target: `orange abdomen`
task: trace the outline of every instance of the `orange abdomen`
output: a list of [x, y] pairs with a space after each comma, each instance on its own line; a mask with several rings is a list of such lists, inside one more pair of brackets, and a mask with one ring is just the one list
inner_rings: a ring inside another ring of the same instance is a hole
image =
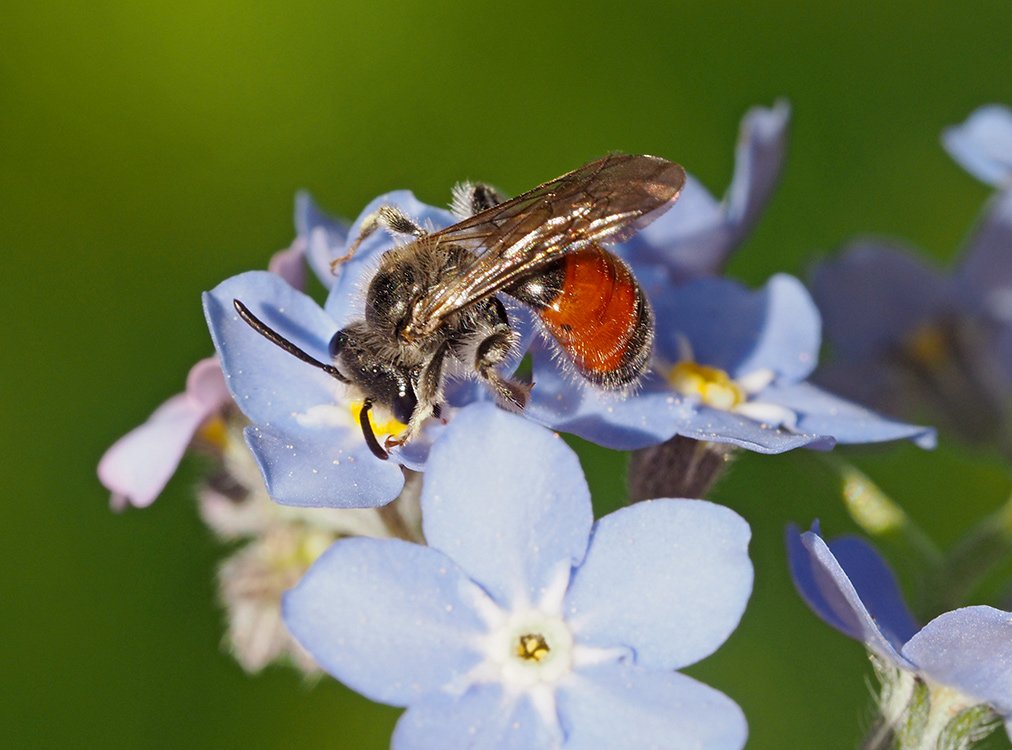
[[570, 357], [580, 374], [596, 384], [609, 388], [619, 388], [635, 381], [648, 367], [652, 355], [653, 321], [650, 308], [642, 291], [628, 267], [618, 258], [596, 244], [567, 254], [557, 261], [558, 266], [554, 270], [558, 283], [557, 292], [551, 300], [544, 300], [538, 307], [538, 312], [548, 331]]

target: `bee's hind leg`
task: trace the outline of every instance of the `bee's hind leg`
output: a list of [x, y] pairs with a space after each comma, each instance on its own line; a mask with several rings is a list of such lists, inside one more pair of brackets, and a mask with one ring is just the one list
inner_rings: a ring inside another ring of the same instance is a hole
[[457, 219], [462, 220], [495, 206], [504, 201], [505, 197], [494, 188], [484, 183], [461, 182], [454, 186], [452, 193], [451, 211]]
[[345, 254], [331, 261], [331, 270], [335, 271], [338, 266], [351, 259], [363, 241], [373, 234], [378, 228], [384, 228], [392, 233], [420, 237], [424, 236], [428, 233], [412, 219], [394, 205], [383, 205], [363, 219], [358, 235], [350, 245]]

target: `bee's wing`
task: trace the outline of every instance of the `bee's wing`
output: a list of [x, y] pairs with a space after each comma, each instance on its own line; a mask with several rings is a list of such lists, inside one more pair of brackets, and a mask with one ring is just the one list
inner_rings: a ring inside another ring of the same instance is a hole
[[590, 163], [425, 238], [426, 242], [462, 244], [483, 251], [460, 273], [433, 288], [415, 307], [412, 328], [423, 331], [433, 331], [444, 317], [515, 282], [559, 256], [592, 243], [608, 244], [623, 241], [668, 209], [679, 194], [686, 178], [683, 168], [676, 164], [655, 156], [614, 154]]

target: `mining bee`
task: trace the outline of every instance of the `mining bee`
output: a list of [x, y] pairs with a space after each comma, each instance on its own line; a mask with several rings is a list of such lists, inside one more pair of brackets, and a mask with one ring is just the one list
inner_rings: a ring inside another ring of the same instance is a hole
[[[679, 165], [654, 156], [613, 154], [588, 164], [507, 201], [486, 185], [464, 185], [455, 190], [453, 209], [463, 219], [446, 229], [428, 232], [393, 206], [383, 206], [366, 218], [346, 254], [332, 262], [335, 267], [351, 258], [364, 239], [381, 227], [410, 240], [384, 253], [367, 289], [364, 317], [337, 331], [330, 342], [331, 365], [316, 360], [255, 317], [241, 301], [233, 300], [240, 317], [259, 333], [293, 355], [360, 391], [364, 399], [358, 418], [368, 447], [380, 459], [388, 458], [387, 449], [411, 440], [430, 416], [439, 416], [446, 376], [475, 373], [492, 391], [501, 407], [520, 412], [527, 402], [532, 385], [501, 375], [497, 368], [517, 345], [519, 337], [498, 294], [505, 294], [535, 311], [545, 332], [554, 340], [579, 375], [598, 388], [616, 391], [633, 386], [651, 364], [654, 329], [653, 315], [643, 291], [624, 262], [602, 246], [627, 239], [671, 206], [685, 183], [685, 172]], [[408, 427], [399, 435], [379, 444], [368, 416], [373, 405], [382, 408]]]

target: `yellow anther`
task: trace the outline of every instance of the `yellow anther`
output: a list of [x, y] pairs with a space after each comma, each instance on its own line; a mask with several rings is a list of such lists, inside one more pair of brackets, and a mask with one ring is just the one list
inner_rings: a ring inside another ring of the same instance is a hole
[[903, 350], [912, 360], [929, 367], [936, 367], [949, 360], [949, 342], [944, 332], [937, 326], [930, 324], [925, 324], [919, 327], [906, 338], [903, 344]]
[[683, 394], [699, 396], [703, 403], [716, 409], [729, 410], [747, 401], [747, 395], [742, 387], [723, 370], [689, 361], [683, 361], [672, 367], [668, 375], [668, 380], [674, 389]]
[[529, 661], [535, 661], [540, 662], [546, 658], [551, 650], [542, 634], [533, 634], [522, 634], [517, 638], [516, 655], [520, 658]]
[[199, 429], [197, 434], [198, 438], [206, 443], [219, 452], [224, 452], [228, 444], [229, 436], [229, 432], [228, 427], [224, 419], [220, 416], [214, 416], [203, 423]]

